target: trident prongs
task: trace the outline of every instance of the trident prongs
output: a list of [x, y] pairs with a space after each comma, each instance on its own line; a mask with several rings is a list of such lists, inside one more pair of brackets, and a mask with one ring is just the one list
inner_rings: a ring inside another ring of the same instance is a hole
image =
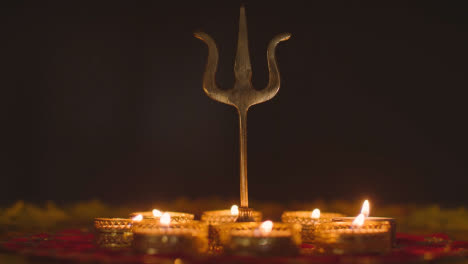
[[251, 82], [252, 74], [248, 46], [247, 25], [244, 5], [240, 7], [240, 13], [238, 43], [234, 69], [235, 77], [235, 81], [234, 88], [227, 90], [223, 90], [218, 87], [216, 83], [216, 74], [218, 62], [218, 50], [215, 41], [207, 34], [203, 32], [195, 32], [194, 35], [205, 42], [208, 47], [208, 57], [206, 67], [203, 78], [203, 88], [206, 94], [214, 100], [231, 105], [237, 108], [239, 116], [240, 132], [240, 202], [241, 208], [248, 208], [247, 160], [247, 111], [253, 105], [268, 101], [276, 95], [280, 87], [280, 76], [275, 56], [275, 50], [278, 43], [290, 39], [291, 33], [283, 33], [276, 36], [269, 43], [267, 49], [267, 57], [269, 72], [269, 81], [265, 89], [259, 90], [254, 89]]

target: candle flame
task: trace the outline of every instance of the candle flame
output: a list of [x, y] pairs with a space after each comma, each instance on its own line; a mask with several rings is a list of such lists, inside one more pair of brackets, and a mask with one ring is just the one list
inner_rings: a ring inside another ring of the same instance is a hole
[[154, 217], [158, 217], [158, 218], [162, 216], [163, 214], [161, 211], [157, 209], [153, 209], [152, 212], [152, 213]]
[[171, 217], [169, 213], [166, 212], [165, 214], [164, 212], [160, 218], [160, 223], [163, 225], [169, 225], [171, 221]]
[[143, 220], [143, 218], [142, 214], [139, 214], [132, 218], [133, 221], [139, 222]]
[[273, 222], [269, 220], [268, 220], [264, 222], [260, 225], [259, 229], [260, 231], [260, 233], [265, 234], [269, 234], [272, 230], [273, 226]]
[[352, 224], [352, 226], [356, 227], [360, 227], [364, 224], [365, 218], [364, 213], [363, 215], [362, 213], [358, 215], [354, 220]]
[[231, 215], [239, 215], [239, 209], [237, 205], [232, 205], [231, 210]]
[[311, 218], [318, 219], [320, 218], [320, 213], [321, 213], [319, 209], [318, 210], [317, 208], [313, 210], [311, 214]]
[[361, 215], [362, 214], [366, 217], [368, 217], [370, 213], [370, 205], [368, 200], [365, 200], [362, 207], [361, 211]]

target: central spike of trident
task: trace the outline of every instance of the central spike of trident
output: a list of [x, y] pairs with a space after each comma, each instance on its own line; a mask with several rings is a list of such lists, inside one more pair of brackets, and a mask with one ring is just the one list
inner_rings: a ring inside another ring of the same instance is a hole
[[237, 52], [234, 66], [235, 80], [234, 88], [227, 90], [223, 90], [218, 87], [216, 83], [216, 75], [218, 60], [218, 50], [215, 41], [207, 34], [203, 32], [195, 32], [194, 35], [206, 43], [209, 50], [206, 67], [203, 78], [203, 88], [206, 94], [212, 99], [225, 104], [231, 105], [237, 108], [239, 116], [240, 140], [240, 208], [239, 221], [247, 221], [251, 220], [248, 200], [247, 167], [247, 111], [252, 106], [269, 100], [275, 96], [279, 90], [280, 86], [280, 77], [275, 55], [275, 49], [278, 43], [290, 39], [291, 33], [283, 33], [276, 36], [272, 39], [268, 45], [267, 52], [267, 57], [269, 72], [269, 81], [267, 87], [262, 90], [258, 90], [254, 89], [251, 82], [252, 74], [248, 46], [247, 25], [244, 5], [240, 7], [240, 14], [238, 40]]

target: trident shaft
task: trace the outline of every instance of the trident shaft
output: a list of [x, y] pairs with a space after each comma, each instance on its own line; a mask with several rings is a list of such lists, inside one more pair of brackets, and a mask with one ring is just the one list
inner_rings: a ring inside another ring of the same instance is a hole
[[238, 40], [237, 51], [234, 68], [235, 78], [234, 88], [227, 90], [220, 89], [216, 83], [216, 74], [218, 62], [218, 50], [215, 41], [207, 34], [203, 32], [195, 32], [194, 36], [204, 41], [208, 47], [208, 57], [206, 67], [203, 78], [203, 88], [206, 94], [211, 98], [216, 101], [236, 107], [239, 115], [240, 141], [240, 202], [241, 208], [248, 208], [247, 159], [247, 111], [252, 106], [269, 100], [275, 96], [279, 90], [280, 86], [280, 76], [275, 56], [275, 50], [278, 43], [290, 39], [291, 33], [284, 33], [276, 35], [269, 43], [267, 49], [267, 57], [269, 72], [269, 81], [265, 89], [259, 90], [254, 89], [251, 82], [252, 72], [248, 47], [247, 25], [244, 5], [240, 7], [240, 14]]

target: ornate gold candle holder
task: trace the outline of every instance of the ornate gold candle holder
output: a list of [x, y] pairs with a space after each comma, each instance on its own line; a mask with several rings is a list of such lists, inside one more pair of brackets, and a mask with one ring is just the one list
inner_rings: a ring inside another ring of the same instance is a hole
[[[209, 225], [209, 231], [208, 235], [209, 243], [209, 249], [211, 253], [220, 253], [222, 250], [222, 246], [220, 240], [220, 233], [223, 226], [222, 224], [233, 223], [237, 221], [239, 214], [237, 206], [233, 205], [230, 210], [222, 210], [204, 211], [201, 217], [201, 220]], [[262, 219], [262, 213], [258, 211], [253, 211], [251, 215], [255, 222], [260, 222]]]
[[315, 239], [315, 232], [320, 226], [322, 224], [331, 222], [333, 218], [344, 216], [338, 213], [322, 213], [317, 209], [311, 211], [287, 211], [283, 212], [282, 217], [282, 222], [286, 223], [299, 224], [302, 226], [301, 233], [302, 242], [307, 243], [313, 243]]
[[135, 224], [133, 227], [133, 246], [136, 251], [147, 254], [185, 254], [189, 255], [194, 254], [201, 254], [206, 252], [208, 247], [207, 235], [208, 233], [208, 226], [204, 223], [197, 221], [192, 221], [183, 223], [179, 222], [169, 223], [164, 224], [155, 220], [146, 220]]
[[361, 226], [355, 226], [350, 222], [332, 222], [323, 224], [315, 233], [315, 245], [317, 246], [316, 253], [337, 254], [367, 254], [376, 253], [380, 254], [389, 252], [391, 250], [390, 231], [390, 224], [387, 222], [382, 222], [367, 221]]
[[[397, 246], [396, 245], [396, 230], [397, 226], [395, 218], [383, 217], [365, 217], [366, 221], [379, 222], [384, 222], [389, 224], [390, 226], [390, 230], [389, 234], [392, 246], [393, 247]], [[335, 222], [346, 222], [350, 223], [354, 221], [354, 217], [337, 217], [332, 219]]]
[[299, 254], [299, 247], [301, 243], [301, 238], [300, 234], [301, 226], [297, 224], [275, 223], [268, 221], [262, 223], [252, 222], [225, 224], [224, 223], [220, 233], [221, 242], [223, 246], [225, 253], [229, 255], [272, 256], [293, 256]]
[[128, 247], [131, 245], [133, 237], [132, 228], [133, 223], [132, 219], [118, 218], [94, 218], [94, 225], [96, 232], [96, 244], [101, 247], [108, 248], [117, 248]]
[[[361, 215], [362, 213], [366, 221], [381, 222], [386, 222], [390, 224], [390, 236], [393, 248], [394, 247], [396, 246], [396, 231], [397, 227], [396, 220], [395, 218], [385, 217], [371, 217], [369, 216], [370, 212], [370, 204], [368, 200], [364, 200], [361, 210]], [[337, 217], [332, 220], [338, 222], [353, 222], [355, 218], [353, 217]]]
[[[169, 214], [172, 222], [184, 223], [189, 222], [194, 220], [194, 215], [189, 213], [177, 212], [164, 212]], [[161, 211], [154, 209], [153, 211], [137, 212], [130, 214], [131, 219], [132, 218], [138, 215], [142, 215], [144, 220], [152, 219], [159, 220], [163, 213]]]

